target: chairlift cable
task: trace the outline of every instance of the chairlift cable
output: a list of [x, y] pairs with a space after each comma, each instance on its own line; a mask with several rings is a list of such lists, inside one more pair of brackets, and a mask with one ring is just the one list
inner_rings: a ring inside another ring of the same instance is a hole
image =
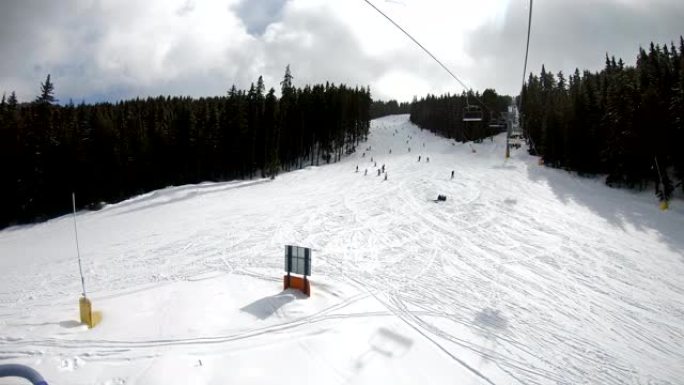
[[[525, 57], [522, 78], [521, 91], [520, 96], [518, 104], [518, 109], [519, 113], [522, 113], [523, 92], [522, 91], [524, 89], [526, 73], [526, 69], [528, 61], [529, 47], [531, 33], [532, 17], [533, 4], [533, 0], [530, 0], [530, 3], [528, 19], [528, 26], [526, 46]], [[537, 153], [534, 143], [530, 135], [526, 135], [535, 153]], [[523, 127], [523, 132], [525, 131], [525, 127]], [[519, 122], [520, 125], [523, 122]]]
[[[387, 15], [379, 9], [373, 4], [368, 0], [362, 0], [366, 3], [379, 13], [389, 21], [409, 38], [417, 45], [435, 61], [453, 78], [463, 87], [466, 94], [466, 102], [468, 105], [468, 98], [471, 88], [469, 87], [460, 79], [445, 65], [434, 55], [403, 28]], [[484, 102], [474, 95], [473, 94], [474, 99], [478, 101], [483, 107], [489, 110], [484, 103]]]
[[[530, 0], [530, 4], [528, 20], [528, 26], [527, 35], [526, 48], [522, 78], [521, 91], [524, 86], [526, 74], [526, 69], [528, 61], [529, 47], [531, 32], [532, 14], [533, 4], [533, 0]], [[518, 108], [520, 109], [522, 105], [522, 91], [521, 96]]]

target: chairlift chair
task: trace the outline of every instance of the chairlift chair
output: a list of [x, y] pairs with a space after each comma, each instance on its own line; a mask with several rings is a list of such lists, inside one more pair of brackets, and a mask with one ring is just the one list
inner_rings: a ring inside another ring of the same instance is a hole
[[474, 122], [478, 122], [483, 120], [483, 114], [482, 110], [479, 106], [469, 105], [464, 108], [463, 113], [463, 120], [464, 122], [468, 122], [472, 121]]
[[502, 130], [506, 128], [507, 124], [505, 120], [503, 119], [491, 119], [489, 123], [489, 128], [495, 129], [498, 130]]

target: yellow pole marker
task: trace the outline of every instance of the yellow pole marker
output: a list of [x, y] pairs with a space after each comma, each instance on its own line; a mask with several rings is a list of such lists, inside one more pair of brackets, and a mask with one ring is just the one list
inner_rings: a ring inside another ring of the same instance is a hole
[[79, 300], [80, 320], [82, 324], [86, 324], [90, 328], [92, 328], [100, 322], [102, 317], [101, 312], [93, 312], [91, 302], [87, 297], [84, 277], [82, 267], [80, 253], [76, 220], [75, 193], [72, 193], [72, 202], [74, 225], [75, 240], [78, 259], [79, 270], [82, 286], [82, 296]]
[[89, 329], [93, 327], [92, 310], [92, 305], [89, 299], [85, 297], [81, 297], [79, 300], [80, 316], [80, 323], [88, 325]]

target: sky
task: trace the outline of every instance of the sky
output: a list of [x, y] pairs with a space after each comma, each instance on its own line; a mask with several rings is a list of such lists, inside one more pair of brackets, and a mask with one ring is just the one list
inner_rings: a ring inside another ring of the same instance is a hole
[[[38, 95], [41, 83], [49, 73], [61, 103], [109, 101], [158, 95], [209, 96], [224, 95], [232, 85], [245, 89], [262, 74], [267, 88], [278, 88], [286, 66], [290, 65], [296, 86], [327, 82], [370, 87], [374, 99], [409, 101], [426, 94], [461, 93], [464, 88], [403, 34], [362, 0], [66, 0], [62, 1], [0, 0], [0, 93], [16, 92], [20, 101], [30, 101]], [[499, 94], [517, 95], [521, 87], [529, 0], [370, 0], [423, 44], [471, 89], [495, 88]], [[607, 52], [633, 65], [639, 46], [677, 41], [684, 32], [684, 0], [537, 0], [534, 4], [528, 71], [539, 72], [543, 63], [549, 71], [600, 70]]]

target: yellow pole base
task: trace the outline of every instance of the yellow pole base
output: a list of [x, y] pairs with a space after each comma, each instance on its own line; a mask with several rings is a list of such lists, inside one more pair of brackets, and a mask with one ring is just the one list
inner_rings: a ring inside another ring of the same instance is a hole
[[79, 300], [80, 318], [80, 322], [86, 325], [90, 328], [92, 328], [99, 324], [102, 318], [102, 314], [98, 311], [94, 312], [92, 310], [92, 305], [89, 299], [82, 296]]
[[669, 202], [667, 201], [661, 201], [660, 204], [660, 209], [663, 211], [665, 211], [669, 209]]
[[80, 318], [80, 323], [85, 324], [90, 328], [92, 328], [92, 307], [91, 303], [89, 299], [85, 297], [81, 297], [79, 300]]

